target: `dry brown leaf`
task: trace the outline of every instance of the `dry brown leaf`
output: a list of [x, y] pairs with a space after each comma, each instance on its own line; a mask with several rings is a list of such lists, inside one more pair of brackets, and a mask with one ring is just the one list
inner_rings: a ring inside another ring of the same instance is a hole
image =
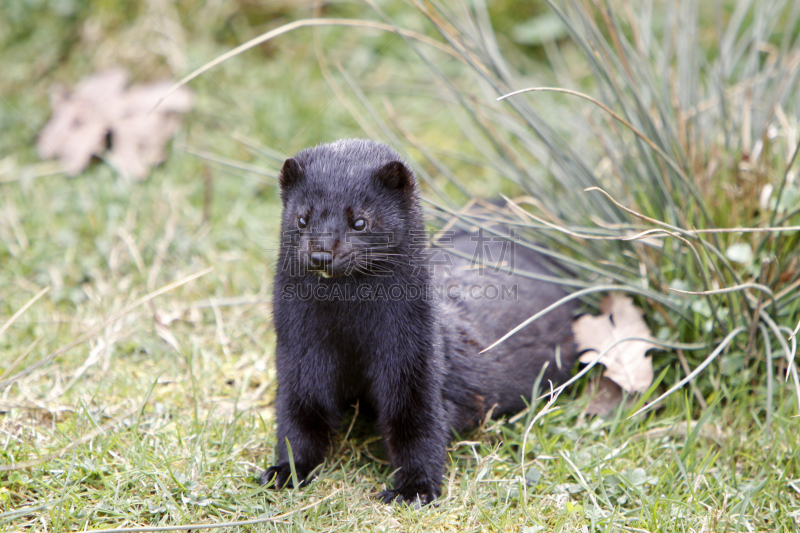
[[[590, 350], [579, 357], [582, 363], [590, 363], [597, 358], [597, 354], [602, 352], [614, 343], [625, 338], [636, 338], [649, 339], [653, 338], [642, 316], [642, 311], [634, 305], [632, 299], [621, 295], [612, 295], [605, 298], [601, 303], [602, 316], [584, 315], [573, 323], [573, 331], [579, 351]], [[645, 355], [646, 350], [659, 347], [651, 342], [639, 340], [632, 340], [617, 344], [598, 361], [608, 367], [604, 375], [629, 392], [644, 392], [653, 381], [653, 370], [651, 358]]]
[[[70, 174], [77, 175], [87, 166], [93, 156], [104, 156], [125, 177], [139, 180], [146, 177], [150, 169], [165, 159], [164, 147], [180, 126], [179, 114], [191, 110], [193, 97], [188, 89], [182, 88], [171, 95], [154, 110], [154, 106], [173, 84], [166, 82], [137, 85], [125, 90], [128, 75], [124, 70], [115, 69], [87, 77], [78, 84], [71, 95], [63, 88], [56, 88], [51, 99], [54, 114], [41, 132], [36, 146], [42, 159], [58, 157], [65, 163]], [[111, 147], [107, 152], [106, 140], [110, 135]]]

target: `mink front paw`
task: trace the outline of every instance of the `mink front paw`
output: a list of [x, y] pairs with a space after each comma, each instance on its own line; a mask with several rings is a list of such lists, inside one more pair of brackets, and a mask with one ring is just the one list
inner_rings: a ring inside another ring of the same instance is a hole
[[401, 489], [397, 489], [385, 490], [379, 493], [378, 497], [384, 503], [389, 504], [393, 502], [404, 503], [418, 511], [423, 506], [432, 503], [437, 497], [441, 495], [441, 491], [438, 485], [429, 484], [431, 485], [421, 485], [407, 486]]
[[[275, 490], [286, 488], [292, 488], [293, 484], [291, 476], [291, 466], [287, 463], [283, 463], [268, 468], [260, 477], [259, 484]], [[307, 472], [303, 472], [297, 467], [297, 473], [300, 480], [300, 487], [304, 487], [312, 480], [314, 476], [307, 476]]]
[[288, 484], [291, 488], [291, 471], [288, 465], [276, 465], [268, 468], [260, 477], [259, 484], [275, 490], [285, 488]]

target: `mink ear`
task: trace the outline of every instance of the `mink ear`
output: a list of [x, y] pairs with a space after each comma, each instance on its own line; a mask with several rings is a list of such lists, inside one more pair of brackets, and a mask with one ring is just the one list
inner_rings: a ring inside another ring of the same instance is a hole
[[402, 162], [395, 160], [386, 164], [377, 171], [376, 178], [385, 186], [390, 189], [413, 190], [414, 182], [413, 172]]
[[296, 184], [303, 176], [304, 169], [297, 160], [293, 158], [290, 158], [285, 161], [279, 176], [279, 182], [282, 190], [287, 190]]

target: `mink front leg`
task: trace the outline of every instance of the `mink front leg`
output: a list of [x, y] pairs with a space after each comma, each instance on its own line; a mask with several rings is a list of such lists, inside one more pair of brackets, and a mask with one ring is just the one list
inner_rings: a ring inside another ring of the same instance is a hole
[[417, 362], [416, 369], [412, 366], [394, 376], [386, 374], [380, 379], [386, 389], [376, 396], [379, 420], [385, 446], [391, 457], [392, 468], [395, 472], [393, 489], [382, 491], [378, 497], [385, 503], [398, 502], [407, 503], [416, 507], [428, 504], [441, 495], [441, 482], [444, 468], [448, 438], [448, 429], [439, 385], [435, 371], [426, 364]]
[[311, 394], [305, 397], [286, 387], [279, 385], [276, 409], [277, 413], [277, 439], [278, 459], [277, 464], [268, 468], [260, 477], [260, 485], [268, 485], [275, 490], [292, 486], [290, 462], [286, 445], [286, 439], [290, 443], [298, 479], [302, 487], [310, 481], [309, 474], [323, 461], [335, 429], [338, 425], [339, 414], [328, 405]]

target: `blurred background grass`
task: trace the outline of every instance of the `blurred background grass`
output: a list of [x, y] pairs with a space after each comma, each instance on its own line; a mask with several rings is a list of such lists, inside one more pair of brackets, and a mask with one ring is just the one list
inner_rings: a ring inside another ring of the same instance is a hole
[[[273, 527], [294, 531], [353, 529], [552, 531], [796, 531], [800, 477], [795, 390], [783, 379], [794, 353], [788, 334], [799, 321], [797, 232], [692, 234], [693, 228], [797, 226], [800, 203], [791, 159], [797, 147], [798, 4], [794, 2], [578, 2], [408, 3], [220, 2], [25, 0], [0, 5], [0, 324], [4, 324], [44, 287], [51, 289], [0, 335], [0, 463], [0, 523], [5, 528], [57, 531], [118, 526], [219, 522], [274, 515], [314, 503], [312, 510], [281, 520]], [[603, 296], [592, 288], [610, 285], [635, 295], [657, 337], [675, 348], [654, 355], [660, 390], [676, 384], [721, 346], [720, 354], [690, 385], [659, 403], [659, 411], [627, 420], [633, 409], [621, 406], [608, 420], [584, 416], [586, 379], [535, 425], [492, 423], [454, 443], [442, 505], [419, 512], [377, 505], [370, 495], [390, 476], [375, 435], [355, 429], [355, 439], [338, 442], [319, 480], [303, 490], [277, 494], [260, 490], [251, 477], [269, 461], [273, 447], [273, 345], [269, 301], [280, 211], [275, 176], [284, 158], [309, 145], [354, 135], [389, 141], [414, 164], [422, 180], [431, 222], [448, 218], [471, 199], [506, 195], [524, 200], [532, 219], [509, 218], [528, 242], [544, 242], [577, 272], [563, 282], [586, 293], [588, 311]], [[227, 61], [189, 84], [197, 99], [165, 161], [145, 182], [126, 183], [102, 160], [70, 179], [56, 163], [37, 160], [34, 140], [51, 113], [48, 97], [56, 83], [71, 87], [84, 76], [114, 66], [126, 67], [133, 83], [181, 77], [228, 50], [284, 23], [314, 16], [382, 20], [452, 45], [458, 59], [392, 33], [339, 27], [297, 30]], [[626, 214], [588, 186], [601, 186], [621, 203], [669, 226], [674, 236], [644, 243], [619, 240], [658, 225]], [[495, 104], [501, 94], [532, 86], [557, 86], [590, 94], [626, 119], [627, 126], [591, 103], [565, 93], [532, 93]], [[136, 299], [211, 265], [215, 271], [150, 301], [105, 327], [101, 326]], [[669, 288], [697, 291], [740, 287], [723, 296], [680, 295]], [[72, 349], [59, 351], [95, 328], [99, 331]], [[746, 258], [730, 251], [744, 243]], [[524, 431], [532, 431], [523, 454]]]

